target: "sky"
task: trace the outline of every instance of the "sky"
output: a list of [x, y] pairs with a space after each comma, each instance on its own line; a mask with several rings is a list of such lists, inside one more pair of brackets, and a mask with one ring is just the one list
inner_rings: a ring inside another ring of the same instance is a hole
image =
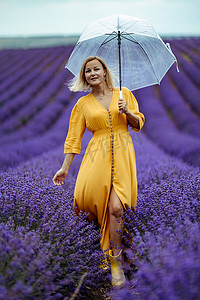
[[0, 37], [20, 37], [43, 36], [75, 35], [79, 35], [89, 23], [103, 17], [115, 14], [123, 14], [148, 20], [154, 27], [158, 34], [168, 36], [200, 36], [200, 0], [81, 0], [0, 0]]

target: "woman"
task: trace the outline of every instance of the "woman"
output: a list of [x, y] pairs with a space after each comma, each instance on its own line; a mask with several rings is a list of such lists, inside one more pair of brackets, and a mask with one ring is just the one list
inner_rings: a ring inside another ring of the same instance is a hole
[[[137, 195], [137, 185], [135, 155], [132, 140], [128, 130], [128, 125], [130, 125], [134, 131], [139, 131], [142, 127], [144, 123], [144, 118], [143, 114], [139, 112], [137, 102], [132, 93], [126, 88], [122, 88], [124, 99], [119, 99], [119, 89], [114, 87], [112, 75], [105, 63], [100, 57], [88, 57], [83, 64], [78, 78], [75, 79], [71, 87], [71, 91], [92, 90], [88, 95], [81, 97], [75, 105], [71, 114], [69, 128], [67, 137], [65, 141], [64, 152], [66, 155], [62, 167], [55, 175], [53, 179], [55, 185], [61, 185], [67, 175], [70, 166], [75, 155], [80, 153], [81, 147], [81, 141], [86, 128], [94, 134], [89, 143], [82, 162], [77, 178], [74, 194], [74, 202], [73, 206], [76, 207], [76, 212], [83, 211], [89, 213], [89, 220], [97, 219], [102, 234], [101, 241], [101, 247], [103, 251], [109, 250], [111, 264], [112, 282], [114, 285], [118, 285], [125, 281], [124, 275], [120, 265], [121, 251], [121, 236], [115, 231], [123, 229], [122, 218], [123, 210], [127, 207], [136, 207]], [[119, 110], [123, 111], [122, 115]]]

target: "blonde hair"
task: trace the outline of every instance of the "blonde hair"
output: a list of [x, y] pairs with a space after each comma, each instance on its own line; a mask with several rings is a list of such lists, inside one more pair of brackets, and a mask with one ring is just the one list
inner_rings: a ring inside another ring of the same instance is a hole
[[107, 66], [106, 64], [100, 57], [96, 56], [91, 56], [87, 58], [83, 63], [79, 73], [77, 77], [76, 75], [69, 83], [68, 86], [70, 90], [71, 91], [75, 92], [82, 91], [87, 91], [92, 90], [92, 88], [87, 82], [85, 76], [85, 68], [87, 63], [95, 59], [99, 61], [103, 67], [104, 70], [106, 70], [105, 81], [109, 89], [115, 89], [115, 87], [114, 83], [116, 79], [116, 77], [115, 76]]

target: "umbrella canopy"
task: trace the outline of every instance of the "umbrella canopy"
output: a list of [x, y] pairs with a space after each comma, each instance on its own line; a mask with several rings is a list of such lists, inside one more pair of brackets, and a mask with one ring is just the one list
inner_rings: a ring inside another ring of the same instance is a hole
[[119, 80], [118, 84], [121, 86], [121, 80], [123, 85], [132, 90], [134, 90], [145, 87], [150, 85], [159, 84], [161, 80], [174, 62], [177, 62], [176, 58], [169, 47], [165, 44], [148, 21], [141, 19], [123, 15], [115, 15], [103, 18], [91, 23], [87, 26], [81, 35], [66, 65], [67, 68], [76, 76], [77, 76], [85, 59], [90, 56], [98, 56], [103, 59]]

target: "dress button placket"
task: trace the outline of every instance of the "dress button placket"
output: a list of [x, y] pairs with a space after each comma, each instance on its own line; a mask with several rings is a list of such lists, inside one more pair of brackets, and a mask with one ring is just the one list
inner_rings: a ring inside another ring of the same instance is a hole
[[114, 173], [114, 143], [113, 128], [111, 114], [109, 110], [108, 111], [110, 124], [111, 134], [111, 148], [112, 160], [111, 175], [111, 179], [113, 183]]

